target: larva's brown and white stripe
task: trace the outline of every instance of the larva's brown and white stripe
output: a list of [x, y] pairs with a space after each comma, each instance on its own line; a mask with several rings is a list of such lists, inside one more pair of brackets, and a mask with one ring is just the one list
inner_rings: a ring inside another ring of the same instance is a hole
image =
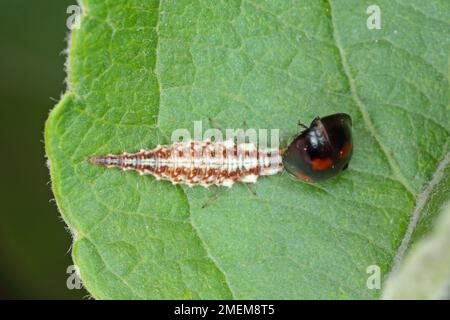
[[174, 184], [185, 184], [189, 186], [200, 185], [206, 187], [213, 185], [231, 187], [235, 182], [240, 181], [246, 183], [255, 183], [258, 177], [264, 175], [273, 175], [283, 170], [282, 158], [278, 149], [257, 149], [253, 143], [244, 143], [236, 144], [231, 141], [220, 142], [202, 141], [191, 141], [187, 143], [178, 142], [169, 146], [163, 145], [151, 150], [142, 150], [135, 154], [104, 155], [91, 157], [89, 161], [94, 164], [121, 168], [125, 170], [135, 170], [142, 174], [151, 174], [157, 179], [169, 180]]

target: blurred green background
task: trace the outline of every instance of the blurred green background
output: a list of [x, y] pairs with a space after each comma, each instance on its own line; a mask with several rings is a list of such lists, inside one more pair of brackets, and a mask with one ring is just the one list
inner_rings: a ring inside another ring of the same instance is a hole
[[65, 270], [72, 264], [70, 253], [71, 237], [59, 215], [50, 190], [49, 177], [45, 156], [43, 138], [44, 124], [49, 112], [64, 91], [64, 66], [65, 56], [61, 53], [67, 46], [68, 31], [66, 21], [70, 15], [66, 13], [69, 5], [76, 4], [76, 0], [16, 0], [10, 1], [0, 0], [0, 93], [1, 101], [0, 116], [2, 120], [1, 131], [1, 168], [0, 271], [0, 299], [79, 299], [87, 296], [86, 290], [69, 290], [66, 285], [68, 275]]

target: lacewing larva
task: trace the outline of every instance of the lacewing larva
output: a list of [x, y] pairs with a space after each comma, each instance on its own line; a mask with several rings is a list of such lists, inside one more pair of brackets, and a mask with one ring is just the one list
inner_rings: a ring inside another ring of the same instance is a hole
[[154, 176], [157, 180], [168, 180], [175, 184], [185, 184], [189, 186], [200, 185], [206, 187], [213, 185], [231, 187], [235, 182], [240, 181], [246, 183], [255, 183], [259, 176], [278, 174], [283, 168], [282, 159], [279, 149], [259, 149], [252, 143], [243, 143], [237, 144], [230, 140], [222, 142], [209, 141], [202, 141], [178, 142], [171, 145], [162, 145], [150, 150], [142, 150], [137, 153], [110, 154], [90, 157], [89, 161], [94, 164], [120, 168], [124, 170], [134, 170], [143, 175], [149, 174]]

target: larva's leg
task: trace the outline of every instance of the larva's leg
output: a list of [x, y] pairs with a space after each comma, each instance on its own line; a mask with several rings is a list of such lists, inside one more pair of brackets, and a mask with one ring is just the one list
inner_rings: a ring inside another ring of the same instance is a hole
[[248, 125], [246, 121], [247, 120], [243, 120], [243, 125], [242, 123], [243, 127], [243, 130], [246, 131], [248, 130]]
[[216, 129], [220, 130], [222, 133], [222, 131], [216, 120], [210, 117], [209, 116], [208, 120], [210, 127]]
[[245, 183], [246, 186], [251, 193], [255, 196], [257, 196], [257, 194], [253, 187], [253, 184], [251, 183]]
[[207, 207], [213, 203], [219, 198], [221, 189], [224, 189], [217, 186], [213, 185], [209, 187], [211, 190], [212, 191], [208, 198], [202, 206], [201, 208], [203, 209]]

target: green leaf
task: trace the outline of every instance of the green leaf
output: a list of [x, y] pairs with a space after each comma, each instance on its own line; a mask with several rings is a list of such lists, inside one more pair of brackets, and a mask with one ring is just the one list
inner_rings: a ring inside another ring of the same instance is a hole
[[450, 293], [450, 202], [442, 211], [441, 216], [437, 219], [435, 229], [427, 238], [419, 242], [411, 251], [405, 260], [401, 269], [390, 277], [386, 284], [383, 294], [383, 299], [450, 299]]
[[[367, 266], [378, 265], [384, 279], [407, 248], [423, 210], [417, 200], [430, 197], [432, 193], [423, 191], [450, 149], [448, 64], [450, 49], [450, 4], [447, 0], [420, 1], [380, 0], [381, 30], [371, 30], [366, 27], [368, 1], [353, 0], [327, 1], [137, 1], [85, 1], [81, 29], [72, 31], [69, 52], [68, 91], [50, 115], [46, 128], [46, 145], [55, 195], [62, 214], [74, 234], [73, 257], [86, 287], [95, 298], [150, 298], [154, 299], [183, 298], [377, 298], [381, 292], [367, 288]], [[291, 179], [285, 174], [260, 179], [253, 189], [256, 196], [243, 184], [219, 191], [217, 200], [209, 201], [216, 193], [211, 189], [179, 187], [131, 172], [100, 168], [86, 163], [86, 157], [96, 154], [132, 152], [170, 142], [168, 138], [175, 128], [193, 129], [193, 121], [202, 120], [204, 131], [213, 124], [220, 128], [241, 128], [244, 122], [251, 128], [279, 128], [283, 140], [298, 133], [297, 120], [307, 121], [335, 112], [347, 112], [353, 117], [355, 148], [349, 170], [335, 178], [318, 184], [309, 184]], [[428, 225], [420, 223], [424, 234]]]

